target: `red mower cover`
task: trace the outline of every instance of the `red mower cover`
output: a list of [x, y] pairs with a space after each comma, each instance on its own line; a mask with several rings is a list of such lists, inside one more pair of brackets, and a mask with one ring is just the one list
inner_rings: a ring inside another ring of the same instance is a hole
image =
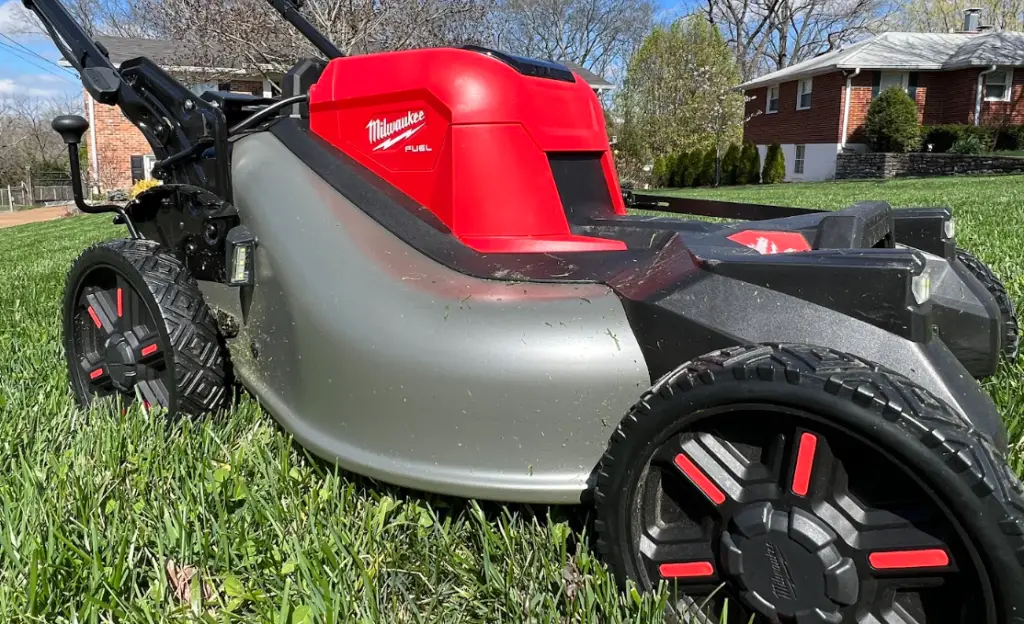
[[623, 242], [572, 234], [552, 167], [552, 159], [588, 158], [599, 161], [604, 180], [573, 180], [572, 184], [606, 185], [613, 212], [626, 214], [605, 128], [603, 111], [593, 91], [579, 76], [553, 66], [514, 57], [500, 58], [469, 49], [437, 48], [338, 58], [331, 61], [317, 83], [310, 90], [310, 130], [431, 210], [464, 245], [483, 253], [553, 252], [625, 250]]

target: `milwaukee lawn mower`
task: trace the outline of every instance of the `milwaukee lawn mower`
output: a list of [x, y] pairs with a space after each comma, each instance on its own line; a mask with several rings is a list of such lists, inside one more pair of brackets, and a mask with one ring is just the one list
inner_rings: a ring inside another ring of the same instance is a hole
[[[291, 0], [270, 0], [329, 60], [302, 59], [285, 75], [282, 97], [264, 98], [216, 91], [195, 95], [144, 57], [115, 66], [56, 0], [27, 0], [96, 102], [119, 106], [153, 146], [159, 184], [123, 207], [87, 205], [77, 184], [76, 201], [85, 213], [113, 212], [128, 236], [87, 248], [69, 270], [64, 306], [65, 345], [72, 391], [84, 405], [101, 396], [143, 401], [172, 417], [221, 410], [236, 379], [308, 450], [359, 474], [426, 491], [501, 501], [593, 505], [597, 548], [624, 587], [630, 579], [646, 590], [666, 582], [676, 605], [703, 606], [716, 623], [727, 600], [729, 621], [888, 624], [1024, 622], [1024, 490], [1006, 462], [1007, 432], [979, 381], [1019, 350], [1015, 310], [1000, 282], [977, 258], [957, 248], [953, 216], [947, 208], [894, 208], [869, 201], [836, 212], [665, 198], [620, 189], [598, 99], [581, 79], [563, 66], [476, 47], [424, 49], [346, 57], [307, 22]], [[78, 144], [88, 123], [71, 115], [53, 121], [69, 147], [73, 180], [79, 181]], [[637, 215], [629, 208], [717, 217], [715, 221]]]

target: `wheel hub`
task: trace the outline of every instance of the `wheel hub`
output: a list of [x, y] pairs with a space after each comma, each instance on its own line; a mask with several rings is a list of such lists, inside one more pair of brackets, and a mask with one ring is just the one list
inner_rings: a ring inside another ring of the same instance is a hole
[[745, 506], [731, 520], [721, 540], [722, 571], [735, 582], [745, 602], [765, 616], [775, 621], [797, 621], [801, 624], [839, 624], [842, 620], [841, 610], [857, 601], [860, 586], [856, 568], [851, 559], [842, 557], [835, 545], [836, 536], [826, 523], [811, 512], [796, 508], [786, 511], [775, 509], [768, 501]]
[[132, 390], [137, 378], [137, 367], [133, 349], [124, 336], [120, 334], [114, 334], [107, 340], [104, 358], [106, 362], [109, 376], [115, 387], [122, 391]]

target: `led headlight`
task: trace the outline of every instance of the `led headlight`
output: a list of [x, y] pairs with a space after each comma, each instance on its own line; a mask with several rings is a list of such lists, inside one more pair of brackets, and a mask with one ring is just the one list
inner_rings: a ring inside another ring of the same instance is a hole
[[226, 237], [226, 256], [225, 261], [228, 285], [235, 286], [253, 285], [253, 279], [254, 253], [257, 239], [243, 226], [237, 226], [229, 231]]
[[956, 229], [955, 218], [951, 217], [951, 218], [943, 222], [943, 231], [944, 235], [947, 239], [951, 239], [955, 238]]
[[921, 274], [912, 277], [911, 284], [911, 289], [915, 302], [919, 305], [923, 305], [930, 297], [930, 274], [926, 271]]

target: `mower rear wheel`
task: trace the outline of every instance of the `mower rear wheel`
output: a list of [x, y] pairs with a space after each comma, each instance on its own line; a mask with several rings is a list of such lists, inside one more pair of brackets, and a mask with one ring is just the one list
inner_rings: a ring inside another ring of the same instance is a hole
[[808, 623], [991, 624], [1023, 621], [1024, 598], [1024, 488], [989, 440], [928, 392], [900, 375], [848, 354], [800, 345], [762, 345], [724, 349], [683, 365], [657, 382], [630, 411], [617, 429], [598, 468], [595, 492], [597, 546], [621, 583], [631, 579], [647, 590], [666, 582], [678, 605], [704, 605], [695, 622], [789, 622]]
[[81, 405], [89, 405], [95, 398], [118, 396], [166, 409], [168, 416], [197, 415], [223, 408], [230, 399], [228, 361], [218, 331], [197, 284], [181, 261], [150, 240], [120, 239], [97, 244], [84, 251], [74, 263], [68, 275], [64, 298], [64, 345], [72, 391]]
[[995, 274], [990, 267], [973, 254], [961, 248], [956, 248], [956, 257], [985, 287], [992, 295], [996, 301], [1002, 318], [1001, 353], [1004, 358], [1010, 361], [1015, 361], [1019, 355], [1020, 335], [1018, 320], [1014, 304], [1007, 292], [1003, 283]]

